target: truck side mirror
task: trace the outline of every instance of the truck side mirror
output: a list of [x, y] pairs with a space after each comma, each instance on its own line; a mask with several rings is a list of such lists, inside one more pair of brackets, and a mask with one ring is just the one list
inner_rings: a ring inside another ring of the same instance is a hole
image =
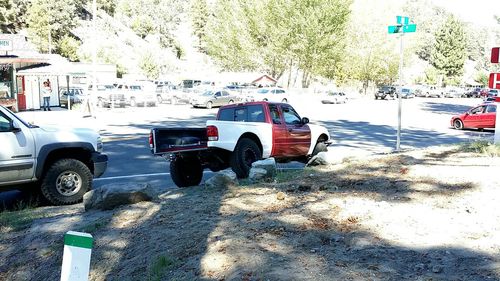
[[304, 125], [309, 123], [309, 119], [307, 117], [303, 117], [301, 120], [301, 123]]
[[16, 133], [20, 132], [21, 130], [21, 129], [17, 124], [12, 121], [10, 121], [10, 124], [11, 132]]

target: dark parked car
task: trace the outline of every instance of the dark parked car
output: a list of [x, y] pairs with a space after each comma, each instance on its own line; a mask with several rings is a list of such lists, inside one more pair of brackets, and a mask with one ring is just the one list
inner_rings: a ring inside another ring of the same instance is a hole
[[394, 98], [396, 93], [396, 88], [392, 86], [381, 86], [375, 94], [375, 99], [384, 99], [388, 96], [390, 96], [392, 98]]
[[82, 88], [78, 87], [70, 87], [69, 89], [67, 88], [60, 88], [59, 91], [60, 102], [60, 106], [68, 108], [68, 95], [70, 98], [71, 109], [75, 104], [79, 104], [83, 102], [87, 96]]
[[476, 98], [480, 97], [480, 94], [482, 89], [480, 88], [476, 88], [474, 89], [469, 90], [471, 91], [466, 92], [466, 97], [471, 98]]

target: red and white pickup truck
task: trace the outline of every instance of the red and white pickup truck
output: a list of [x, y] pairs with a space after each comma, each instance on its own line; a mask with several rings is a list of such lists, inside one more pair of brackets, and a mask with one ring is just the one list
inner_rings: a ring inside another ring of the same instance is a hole
[[202, 181], [203, 169], [207, 168], [213, 171], [218, 171], [231, 167], [238, 177], [243, 178], [248, 176], [252, 163], [260, 159], [273, 157], [279, 162], [286, 162], [294, 160], [305, 162], [312, 156], [326, 149], [330, 142], [330, 137], [326, 128], [322, 126], [309, 124], [309, 118], [301, 118], [291, 105], [283, 103], [251, 102], [224, 106], [219, 109], [216, 120], [207, 121], [206, 128], [152, 128], [149, 140], [153, 155], [160, 155], [171, 160], [170, 173], [175, 184], [180, 187], [197, 185]]

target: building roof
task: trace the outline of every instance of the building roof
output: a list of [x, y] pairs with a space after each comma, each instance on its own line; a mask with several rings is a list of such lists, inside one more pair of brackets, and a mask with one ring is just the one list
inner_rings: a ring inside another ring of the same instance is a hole
[[46, 54], [40, 54], [33, 45], [27, 40], [26, 36], [19, 34], [0, 34], [0, 39], [4, 39], [11, 40], [13, 47], [13, 51], [8, 51], [6, 55], [4, 52], [0, 52], [0, 63], [42, 63], [50, 61], [46, 56]]

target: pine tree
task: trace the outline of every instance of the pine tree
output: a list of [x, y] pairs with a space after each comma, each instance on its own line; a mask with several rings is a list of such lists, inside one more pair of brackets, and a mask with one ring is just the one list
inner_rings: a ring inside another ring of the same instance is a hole
[[209, 15], [209, 12], [206, 0], [193, 0], [191, 3], [191, 7], [190, 11], [192, 23], [194, 31], [194, 35], [198, 36], [200, 49], [202, 47], [202, 43], [206, 34], [206, 27]]
[[435, 42], [431, 57], [431, 62], [434, 67], [450, 81], [456, 82], [459, 81], [464, 72], [464, 66], [467, 55], [466, 46], [466, 41], [463, 23], [462, 23], [454, 17], [450, 15], [442, 27], [435, 33]]

